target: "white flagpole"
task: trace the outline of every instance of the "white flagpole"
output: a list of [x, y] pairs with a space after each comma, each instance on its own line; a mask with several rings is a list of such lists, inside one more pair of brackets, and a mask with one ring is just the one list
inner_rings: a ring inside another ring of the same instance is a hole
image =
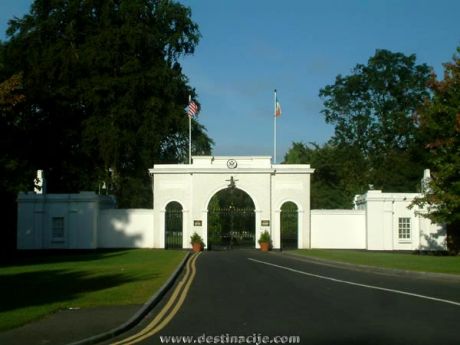
[[277, 157], [276, 153], [277, 149], [276, 136], [277, 132], [276, 134], [276, 107], [277, 97], [276, 88], [274, 91], [274, 155], [273, 164], [276, 164]]
[[[192, 164], [191, 149], [192, 145], [191, 140], [192, 140], [191, 133], [191, 119], [192, 121], [190, 114], [188, 114], [189, 120], [189, 164]], [[191, 95], [189, 95], [189, 106], [191, 102]]]

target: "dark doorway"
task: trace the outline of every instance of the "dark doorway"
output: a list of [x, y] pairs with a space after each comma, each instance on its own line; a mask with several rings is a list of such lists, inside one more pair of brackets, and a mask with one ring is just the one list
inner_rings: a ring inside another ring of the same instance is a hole
[[183, 241], [183, 216], [182, 207], [180, 203], [176, 202], [171, 202], [166, 205], [165, 220], [165, 249], [181, 249]]
[[255, 244], [255, 206], [250, 196], [245, 192], [231, 185], [230, 187], [220, 191], [213, 196], [208, 205], [208, 250], [223, 250], [242, 247], [253, 248]]
[[292, 202], [285, 202], [281, 207], [280, 221], [281, 233], [281, 249], [298, 249], [298, 209], [296, 204]]

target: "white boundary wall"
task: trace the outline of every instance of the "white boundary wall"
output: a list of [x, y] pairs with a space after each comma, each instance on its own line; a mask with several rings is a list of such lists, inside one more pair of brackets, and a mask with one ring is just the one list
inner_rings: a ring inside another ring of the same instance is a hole
[[365, 210], [311, 210], [311, 248], [350, 249], [366, 249], [366, 214]]
[[98, 248], [152, 248], [154, 243], [153, 240], [153, 209], [107, 209], [100, 211], [99, 215], [98, 230]]

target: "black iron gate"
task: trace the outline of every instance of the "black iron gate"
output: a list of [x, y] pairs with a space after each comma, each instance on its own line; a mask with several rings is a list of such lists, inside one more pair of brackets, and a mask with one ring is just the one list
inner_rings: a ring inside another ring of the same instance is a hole
[[297, 207], [293, 202], [288, 202], [282, 205], [280, 218], [281, 234], [281, 249], [298, 249], [298, 214]]
[[209, 210], [208, 215], [208, 249], [212, 250], [225, 249], [231, 249], [235, 247], [254, 247], [255, 243], [255, 214], [254, 209], [246, 208], [236, 208], [231, 206], [227, 208]]
[[165, 217], [165, 249], [182, 249], [182, 244], [183, 234], [182, 227], [183, 223], [182, 218], [183, 214], [182, 212], [182, 208], [179, 203], [179, 206], [175, 205], [169, 206], [166, 208]]

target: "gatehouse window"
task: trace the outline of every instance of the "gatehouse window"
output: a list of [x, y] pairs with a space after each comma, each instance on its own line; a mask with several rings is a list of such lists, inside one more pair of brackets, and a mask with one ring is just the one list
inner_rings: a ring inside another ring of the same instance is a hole
[[52, 220], [52, 241], [57, 243], [64, 242], [65, 231], [64, 224], [64, 217], [53, 217]]
[[411, 219], [407, 217], [400, 217], [399, 220], [399, 228], [398, 226], [399, 231], [399, 235], [398, 236], [400, 240], [410, 240], [411, 238]]

